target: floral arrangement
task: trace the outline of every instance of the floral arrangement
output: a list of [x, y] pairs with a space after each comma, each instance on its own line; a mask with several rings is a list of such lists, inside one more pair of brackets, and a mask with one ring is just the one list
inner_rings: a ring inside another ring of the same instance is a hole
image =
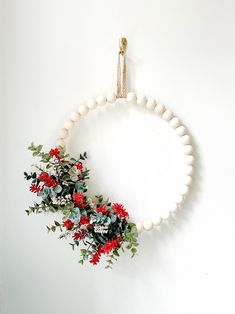
[[55, 221], [52, 226], [47, 226], [48, 232], [59, 230], [61, 233], [59, 239], [68, 238], [72, 239], [71, 245], [73, 249], [78, 246], [82, 246], [80, 250], [81, 258], [78, 262], [82, 264], [87, 261], [94, 265], [98, 264], [102, 256], [107, 256], [107, 263], [106, 268], [111, 268], [113, 263], [124, 249], [130, 250], [133, 258], [137, 251], [138, 241], [137, 242], [138, 233], [135, 224], [129, 221], [129, 215], [123, 205], [118, 203], [112, 203], [101, 195], [97, 196], [93, 198], [87, 195], [88, 187], [86, 182], [89, 178], [90, 171], [84, 166], [84, 162], [87, 157], [86, 153], [80, 155], [78, 159], [72, 158], [65, 151], [64, 147], [59, 147], [52, 149], [46, 153], [42, 151], [43, 145], [36, 146], [32, 143], [28, 148], [34, 157], [40, 157], [40, 165], [33, 165], [35, 171], [29, 173], [24, 172], [25, 179], [31, 181], [30, 191], [36, 194], [40, 201], [35, 203], [26, 211], [28, 215], [32, 213], [59, 213], [62, 215], [61, 222]]

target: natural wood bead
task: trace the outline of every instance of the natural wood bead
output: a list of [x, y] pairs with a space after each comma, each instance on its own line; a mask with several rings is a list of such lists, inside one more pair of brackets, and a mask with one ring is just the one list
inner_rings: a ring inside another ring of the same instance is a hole
[[168, 109], [163, 113], [162, 118], [166, 121], [170, 121], [173, 116], [173, 112], [170, 110]]
[[91, 109], [91, 110], [96, 108], [97, 104], [96, 100], [93, 98], [91, 98], [87, 100], [86, 104], [89, 109]]
[[194, 148], [190, 145], [185, 145], [183, 148], [183, 150], [186, 155], [190, 155], [192, 153], [193, 149]]
[[71, 120], [69, 119], [65, 121], [64, 126], [65, 129], [70, 130], [73, 128], [74, 122]]
[[79, 116], [78, 112], [74, 111], [76, 112], [72, 112], [70, 116], [70, 118], [73, 122], [77, 122], [79, 120]]
[[132, 92], [131, 92], [127, 94], [127, 98], [126, 98], [128, 103], [135, 103], [137, 99], [136, 96], [136, 94]]
[[153, 228], [153, 224], [151, 220], [147, 220], [145, 221], [144, 221], [143, 225], [144, 229], [148, 231], [152, 229]]
[[176, 204], [178, 204], [178, 205], [182, 203], [184, 199], [183, 195], [179, 195], [176, 200]]
[[186, 131], [185, 127], [181, 125], [182, 126], [177, 127], [176, 130], [176, 134], [179, 136], [183, 136], [186, 132]]
[[167, 220], [169, 218], [170, 214], [171, 213], [167, 210], [165, 211], [161, 214], [161, 216], [163, 220]]
[[98, 96], [96, 99], [97, 104], [100, 105], [104, 105], [105, 104], [107, 100], [105, 96], [101, 95], [102, 96]]
[[186, 193], [187, 195], [189, 191], [189, 187], [187, 185], [183, 186], [183, 187], [181, 192], [183, 196], [184, 195], [185, 197]]
[[114, 103], [116, 100], [116, 95], [112, 92], [111, 92], [107, 94], [106, 97], [108, 102], [110, 103]]
[[154, 99], [148, 99], [146, 104], [146, 108], [150, 110], [154, 110], [156, 106], [156, 100]]
[[136, 226], [138, 233], [142, 232], [143, 228], [143, 224], [141, 222], [137, 222], [136, 225]]
[[68, 130], [64, 128], [60, 130], [59, 133], [59, 138], [61, 139], [63, 139], [67, 138], [68, 134]]
[[65, 145], [65, 141], [62, 139], [58, 139], [56, 142], [56, 146], [59, 147], [60, 146], [64, 147]]
[[188, 175], [189, 176], [185, 176], [184, 179], [184, 184], [186, 185], [190, 185], [192, 182], [192, 177]]
[[185, 174], [188, 175], [192, 175], [194, 171], [194, 170], [193, 166], [186, 166], [185, 170]]
[[155, 217], [152, 221], [155, 226], [159, 226], [161, 223], [162, 219], [159, 215], [158, 217]]
[[176, 127], [180, 126], [180, 122], [178, 118], [177, 117], [173, 117], [169, 122], [169, 125], [173, 128], [178, 128]]
[[139, 105], [144, 106], [146, 104], [147, 100], [146, 96], [142, 95], [139, 95], [137, 98], [136, 104], [137, 103]]
[[155, 113], [159, 114], [163, 114], [163, 113], [165, 110], [165, 106], [162, 104], [157, 104], [154, 110]]
[[175, 203], [173, 204], [169, 207], [169, 211], [172, 213], [173, 213], [178, 209], [178, 205]]
[[193, 165], [194, 161], [194, 156], [192, 155], [187, 155], [186, 157], [185, 155], [186, 164], [191, 165]]
[[182, 136], [181, 139], [181, 140], [184, 145], [189, 144], [190, 144], [191, 140], [189, 135], [185, 134], [187, 135]]
[[78, 112], [80, 115], [84, 115], [88, 113], [88, 108], [85, 104], [81, 104], [78, 108]]

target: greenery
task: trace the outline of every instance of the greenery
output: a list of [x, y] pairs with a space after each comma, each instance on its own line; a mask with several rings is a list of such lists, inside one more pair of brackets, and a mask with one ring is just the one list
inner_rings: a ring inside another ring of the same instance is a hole
[[107, 258], [107, 263], [106, 268], [111, 268], [114, 262], [119, 256], [121, 251], [130, 250], [132, 258], [137, 252], [138, 240], [137, 242], [138, 233], [135, 224], [129, 221], [129, 215], [123, 205], [116, 203], [112, 203], [101, 195], [92, 197], [87, 194], [88, 190], [87, 182], [90, 171], [83, 165], [87, 157], [86, 153], [80, 154], [78, 158], [72, 158], [65, 151], [64, 147], [55, 148], [45, 153], [41, 144], [37, 146], [32, 143], [28, 148], [32, 153], [33, 156], [39, 158], [39, 165], [33, 165], [34, 170], [29, 173], [24, 172], [25, 179], [31, 182], [30, 191], [36, 194], [40, 201], [36, 202], [26, 210], [27, 214], [36, 213], [57, 213], [61, 214], [61, 222], [54, 221], [53, 225], [47, 227], [48, 232], [60, 232], [59, 238], [69, 238], [72, 249], [79, 246], [81, 258], [79, 261], [82, 265], [86, 260], [95, 265], [99, 263], [101, 256], [105, 255]]

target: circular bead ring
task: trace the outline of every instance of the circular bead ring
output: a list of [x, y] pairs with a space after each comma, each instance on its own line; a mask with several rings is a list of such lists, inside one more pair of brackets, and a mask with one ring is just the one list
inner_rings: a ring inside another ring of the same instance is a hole
[[[157, 103], [155, 99], [148, 99], [142, 95], [137, 95], [132, 92], [127, 94], [126, 99], [128, 103], [135, 103], [138, 105], [143, 106], [155, 113], [168, 123], [174, 129], [176, 134], [180, 137], [183, 147], [183, 151], [185, 155], [185, 162], [184, 185], [179, 195], [171, 207], [160, 216], [156, 217], [151, 220], [146, 220], [143, 222], [137, 222], [136, 225], [139, 232], [143, 230], [149, 231], [158, 226], [169, 218], [171, 214], [175, 213], [181, 206], [185, 198], [189, 191], [189, 188], [192, 182], [193, 166], [194, 162], [193, 149], [190, 136], [187, 133], [186, 129], [172, 111], [166, 108], [163, 104]], [[58, 146], [65, 146], [65, 141], [74, 125], [78, 121], [80, 117], [86, 115], [89, 111], [94, 109], [98, 106], [102, 106], [108, 103], [113, 103], [117, 100], [115, 93], [110, 93], [105, 96], [99, 96], [96, 98], [91, 98], [79, 106], [77, 111], [72, 112], [69, 119], [65, 121], [64, 126], [60, 131], [56, 144]]]

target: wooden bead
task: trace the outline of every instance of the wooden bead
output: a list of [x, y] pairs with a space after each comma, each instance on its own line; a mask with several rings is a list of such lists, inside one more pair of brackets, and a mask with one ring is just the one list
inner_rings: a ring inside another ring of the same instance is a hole
[[181, 125], [182, 126], [177, 127], [176, 130], [176, 134], [179, 136], [183, 136], [186, 132], [186, 131], [185, 127]]
[[183, 148], [183, 150], [186, 155], [190, 155], [192, 153], [193, 149], [194, 148], [190, 145], [185, 145]]
[[110, 103], [114, 103], [116, 100], [116, 95], [112, 92], [111, 92], [107, 94], [106, 97], [108, 102]]
[[192, 175], [194, 171], [194, 170], [193, 166], [186, 166], [185, 170], [185, 174], [188, 175]]
[[153, 227], [153, 224], [151, 220], [146, 220], [145, 222], [144, 220], [143, 226], [146, 231], [150, 231]]
[[144, 106], [146, 104], [147, 100], [146, 96], [142, 95], [140, 95], [137, 97], [137, 101], [136, 101], [138, 105]]
[[150, 110], [154, 110], [156, 106], [156, 100], [154, 99], [148, 99], [146, 104], [146, 108]]
[[183, 187], [181, 192], [184, 197], [187, 193], [188, 195], [189, 189], [190, 188], [186, 185], [184, 186]]
[[182, 144], [187, 145], [185, 144], [190, 144], [191, 140], [189, 135], [185, 134], [187, 135], [182, 136], [181, 138]]
[[135, 103], [137, 99], [136, 96], [136, 94], [132, 92], [131, 92], [127, 94], [127, 98], [126, 98], [128, 103]]
[[161, 223], [162, 219], [159, 215], [158, 217], [155, 217], [152, 221], [155, 226], [159, 226]]
[[173, 128], [178, 128], [176, 127], [180, 126], [180, 122], [178, 118], [177, 117], [173, 117], [169, 122], [169, 125]]
[[96, 99], [97, 104], [100, 105], [104, 105], [105, 104], [107, 100], [105, 96], [101, 95], [102, 96], [98, 96]]
[[161, 214], [161, 216], [163, 220], [167, 220], [169, 218], [170, 214], [171, 213], [167, 210], [165, 211]]
[[162, 104], [157, 104], [154, 110], [154, 112], [161, 115], [161, 113], [162, 115], [165, 110], [165, 106]]
[[97, 104], [96, 100], [93, 98], [91, 98], [87, 100], [86, 105], [90, 110], [91, 108], [91, 110], [96, 108]]
[[56, 146], [59, 147], [60, 146], [64, 147], [65, 145], [65, 141], [62, 139], [58, 139], [56, 142]]
[[175, 203], [170, 206], [169, 205], [169, 210], [172, 214], [173, 213], [178, 209], [178, 205]]
[[186, 185], [190, 185], [192, 182], [192, 177], [190, 176], [185, 176], [184, 179], [184, 184]]
[[141, 222], [137, 222], [136, 225], [136, 226], [138, 233], [142, 232], [143, 228], [143, 224]]
[[67, 138], [68, 134], [68, 130], [64, 128], [60, 130], [59, 133], [59, 138], [61, 139], [63, 139]]
[[81, 104], [78, 108], [78, 112], [80, 115], [84, 115], [88, 113], [88, 108], [85, 104]]
[[68, 130], [71, 130], [72, 129], [74, 124], [73, 121], [69, 119], [70, 120], [66, 120], [64, 124], [64, 128]]
[[170, 110], [168, 109], [163, 113], [162, 118], [167, 121], [170, 121], [173, 116], [173, 112]]
[[176, 200], [176, 204], [178, 204], [178, 205], [182, 203], [184, 199], [183, 195], [179, 195]]
[[78, 112], [74, 111], [76, 112], [72, 112], [70, 116], [70, 118], [73, 122], [77, 122], [79, 120], [79, 116]]
[[186, 164], [191, 165], [193, 165], [194, 161], [194, 156], [192, 155], [187, 155], [186, 157], [185, 155]]

